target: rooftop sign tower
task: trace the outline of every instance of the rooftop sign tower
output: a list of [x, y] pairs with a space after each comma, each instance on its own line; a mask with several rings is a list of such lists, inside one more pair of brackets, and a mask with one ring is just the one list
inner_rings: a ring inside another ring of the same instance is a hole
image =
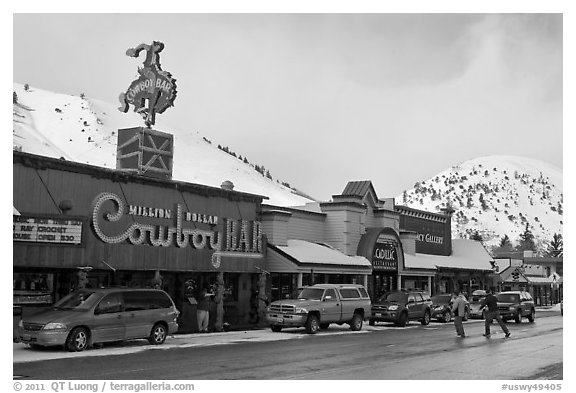
[[146, 127], [138, 127], [118, 130], [117, 169], [130, 171], [147, 176], [171, 179], [172, 175], [173, 143], [173, 135], [158, 131], [151, 128], [155, 123], [155, 113], [162, 113], [168, 108], [172, 106], [176, 96], [176, 84], [170, 73], [161, 69], [159, 53], [164, 49], [164, 43], [157, 41], [153, 41], [152, 45], [142, 44], [127, 50], [126, 55], [137, 58], [143, 50], [147, 53], [142, 67], [138, 68], [138, 78], [131, 83], [126, 92], [120, 94], [121, 105], [118, 109], [126, 114], [130, 105], [134, 106], [134, 111], [140, 114], [144, 119]]

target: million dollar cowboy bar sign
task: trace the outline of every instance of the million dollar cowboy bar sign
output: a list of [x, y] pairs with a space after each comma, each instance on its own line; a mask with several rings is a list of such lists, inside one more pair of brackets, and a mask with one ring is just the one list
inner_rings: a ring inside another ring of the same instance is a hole
[[[174, 209], [128, 205], [115, 193], [105, 192], [98, 195], [93, 201], [91, 223], [95, 233], [99, 239], [108, 244], [116, 244], [126, 242], [136, 245], [148, 245], [156, 247], [175, 247], [213, 250], [211, 261], [213, 268], [220, 268], [222, 257], [263, 258], [263, 250], [261, 223], [257, 221], [230, 219], [194, 212], [185, 211], [182, 205], [176, 204]], [[166, 224], [156, 224], [162, 221], [166, 220]], [[211, 228], [200, 230], [199, 226]], [[220, 232], [215, 228], [221, 228]]]

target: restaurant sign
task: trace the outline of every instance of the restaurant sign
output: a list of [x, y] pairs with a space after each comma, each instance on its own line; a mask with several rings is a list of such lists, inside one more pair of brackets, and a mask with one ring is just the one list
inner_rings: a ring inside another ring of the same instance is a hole
[[[92, 226], [97, 236], [105, 243], [114, 244], [126, 242], [136, 245], [142, 245], [146, 244], [156, 247], [191, 247], [199, 250], [204, 249], [213, 250], [212, 259], [212, 265], [216, 268], [220, 267], [222, 257], [263, 258], [262, 234], [261, 223], [257, 221], [229, 219], [200, 213], [185, 211], [181, 204], [176, 204], [174, 209], [168, 209], [130, 205], [126, 206], [124, 202], [118, 195], [109, 192], [105, 192], [98, 195], [93, 202], [92, 213]], [[155, 219], [154, 224], [137, 222], [137, 217], [147, 217]], [[125, 226], [119, 229], [117, 225], [109, 225], [131, 216], [131, 220], [124, 220]], [[159, 218], [168, 221], [168, 225], [156, 224]], [[209, 229], [201, 229], [195, 224], [207, 224]], [[108, 211], [112, 207], [113, 211]]]
[[398, 271], [398, 255], [396, 245], [392, 243], [376, 243], [374, 249], [372, 260], [373, 269], [383, 271]]
[[48, 218], [17, 215], [13, 215], [13, 241], [55, 244], [65, 244], [80, 245], [82, 241], [82, 234], [83, 224], [82, 220], [77, 219], [59, 218]]

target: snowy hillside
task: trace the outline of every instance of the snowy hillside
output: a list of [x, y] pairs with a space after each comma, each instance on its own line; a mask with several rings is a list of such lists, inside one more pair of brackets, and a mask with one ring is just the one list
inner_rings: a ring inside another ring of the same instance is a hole
[[561, 169], [549, 164], [529, 158], [509, 156], [488, 156], [467, 161], [442, 172], [427, 180], [416, 183], [414, 187], [395, 198], [397, 204], [409, 206], [418, 209], [436, 212], [450, 204], [454, 210], [452, 230], [452, 238], [467, 238], [476, 231], [480, 233], [486, 245], [491, 246], [497, 245], [501, 237], [507, 235], [515, 246], [520, 234], [525, 230], [527, 222], [537, 241], [551, 241], [554, 233], [563, 234], [563, 190]]
[[[13, 105], [13, 148], [29, 153], [52, 157], [109, 168], [116, 168], [117, 129], [131, 128], [145, 125], [142, 118], [134, 112], [121, 113], [115, 105], [84, 97], [59, 94], [14, 83], [15, 101]], [[270, 199], [263, 203], [283, 206], [299, 206], [312, 201], [274, 179], [270, 179], [256, 170], [254, 164], [242, 160], [220, 149], [210, 141], [197, 133], [174, 129], [163, 124], [159, 119], [153, 129], [174, 134], [173, 180], [176, 180], [218, 187], [227, 179], [235, 184], [234, 190], [266, 196]]]

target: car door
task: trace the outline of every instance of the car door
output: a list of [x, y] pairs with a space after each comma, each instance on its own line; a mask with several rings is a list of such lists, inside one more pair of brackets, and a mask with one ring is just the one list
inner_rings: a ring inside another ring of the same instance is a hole
[[408, 296], [408, 302], [406, 306], [408, 314], [409, 319], [415, 319], [417, 315], [418, 311], [417, 308], [418, 306], [416, 302], [416, 298], [414, 293], [409, 293]]
[[415, 300], [416, 304], [415, 309], [416, 315], [415, 313], [415, 318], [421, 318], [424, 314], [424, 300], [421, 294], [419, 293], [414, 293]]
[[150, 321], [156, 311], [151, 309], [153, 302], [150, 291], [138, 290], [140, 291], [127, 291], [123, 293], [124, 299], [124, 314], [123, 314], [126, 331], [126, 339], [143, 338], [147, 337], [150, 333], [152, 327]]
[[322, 303], [322, 323], [326, 322], [336, 322], [340, 321], [341, 315], [341, 301], [339, 298], [335, 289], [326, 289], [323, 296]]
[[120, 292], [106, 294], [94, 310], [94, 316], [91, 329], [92, 339], [93, 342], [119, 341], [125, 339], [125, 328], [123, 314], [123, 300]]

